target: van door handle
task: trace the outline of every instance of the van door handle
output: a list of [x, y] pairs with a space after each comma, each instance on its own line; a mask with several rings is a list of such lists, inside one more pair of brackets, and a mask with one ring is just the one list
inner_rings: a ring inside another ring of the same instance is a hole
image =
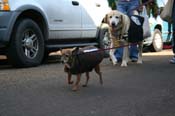
[[96, 3], [96, 7], [100, 7], [102, 6], [98, 3]]
[[79, 2], [75, 1], [72, 1], [72, 5], [77, 6], [79, 5]]

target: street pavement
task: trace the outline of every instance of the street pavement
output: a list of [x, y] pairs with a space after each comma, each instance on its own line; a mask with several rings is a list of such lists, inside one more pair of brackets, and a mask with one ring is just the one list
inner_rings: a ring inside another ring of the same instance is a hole
[[[128, 67], [122, 67], [118, 64], [117, 66], [113, 66], [109, 59], [104, 59], [101, 65], [102, 72], [104, 84], [101, 86], [95, 72], [90, 73], [90, 77], [89, 86], [86, 88], [80, 87], [79, 91], [75, 92], [71, 91], [71, 86], [66, 84], [66, 75], [63, 70], [63, 64], [59, 63], [57, 59], [49, 61], [46, 63], [37, 67], [29, 68], [17, 69], [10, 66], [4, 57], [0, 61], [0, 116], [175, 116], [175, 64], [169, 64], [168, 60], [172, 58], [172, 50], [166, 50], [156, 53], [143, 53], [143, 63], [142, 65], [131, 62], [130, 61]], [[81, 84], [85, 82], [84, 74], [81, 79]], [[75, 81], [75, 76], [73, 78]]]

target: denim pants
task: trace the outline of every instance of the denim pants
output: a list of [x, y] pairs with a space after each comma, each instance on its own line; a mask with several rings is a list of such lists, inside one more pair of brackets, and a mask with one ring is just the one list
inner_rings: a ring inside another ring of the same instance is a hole
[[[128, 1], [124, 0], [118, 0], [117, 5], [116, 3], [117, 9], [117, 10], [129, 16], [133, 15], [133, 11], [136, 10], [136, 9], [139, 5], [139, 0], [132, 0]], [[137, 45], [133, 45], [129, 47], [130, 58], [133, 59], [138, 59], [138, 50]], [[123, 49], [124, 48], [117, 48], [115, 52], [115, 55], [118, 61], [120, 61], [122, 59]]]

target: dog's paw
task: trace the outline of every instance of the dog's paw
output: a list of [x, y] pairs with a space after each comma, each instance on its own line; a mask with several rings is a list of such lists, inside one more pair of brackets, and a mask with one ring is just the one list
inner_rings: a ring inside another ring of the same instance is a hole
[[127, 67], [127, 63], [128, 62], [124, 61], [121, 63], [121, 67]]
[[72, 91], [77, 91], [78, 90], [78, 86], [76, 84], [74, 87], [73, 85]]
[[142, 60], [138, 60], [137, 63], [138, 64], [143, 64]]
[[70, 85], [74, 83], [73, 81], [69, 81], [68, 84], [70, 84]]
[[112, 63], [114, 66], [117, 65], [118, 62], [117, 59], [112, 58], [114, 59], [110, 58], [110, 61], [112, 61]]
[[85, 85], [82, 85], [82, 87], [87, 87], [87, 84], [83, 84]]
[[113, 63], [113, 66], [117, 65], [117, 61], [111, 63]]

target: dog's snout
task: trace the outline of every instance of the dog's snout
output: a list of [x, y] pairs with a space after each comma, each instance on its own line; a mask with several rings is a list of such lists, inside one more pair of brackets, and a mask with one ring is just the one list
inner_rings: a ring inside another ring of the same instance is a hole
[[115, 22], [112, 22], [111, 24], [114, 28], [116, 26]]

